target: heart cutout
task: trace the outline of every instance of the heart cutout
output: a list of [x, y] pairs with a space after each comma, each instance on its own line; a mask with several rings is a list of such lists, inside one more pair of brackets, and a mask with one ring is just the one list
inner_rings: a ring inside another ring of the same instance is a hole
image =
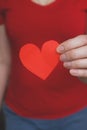
[[40, 78], [44, 80], [49, 76], [56, 66], [58, 64], [59, 60], [59, 55], [56, 51], [56, 47], [57, 48], [59, 44], [55, 41], [54, 40], [50, 40], [50, 41], [45, 42], [42, 47], [41, 50], [34, 44], [30, 43], [28, 43], [21, 48], [19, 54], [20, 59], [24, 67], [34, 74]]

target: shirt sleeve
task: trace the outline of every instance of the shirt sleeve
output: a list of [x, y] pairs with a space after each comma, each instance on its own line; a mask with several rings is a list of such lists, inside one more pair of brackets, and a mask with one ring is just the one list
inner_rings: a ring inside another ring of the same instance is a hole
[[3, 15], [4, 2], [4, 0], [0, 0], [0, 24], [4, 24]]

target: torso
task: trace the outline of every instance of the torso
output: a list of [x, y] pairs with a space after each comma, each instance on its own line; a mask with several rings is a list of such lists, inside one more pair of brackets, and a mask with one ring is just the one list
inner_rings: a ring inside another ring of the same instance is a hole
[[[20, 58], [21, 48], [25, 47], [24, 54], [27, 52], [27, 44], [32, 47], [36, 47], [36, 50], [39, 50], [41, 55], [42, 48], [45, 42], [50, 40], [54, 40], [60, 43], [68, 39], [81, 34], [85, 33], [86, 19], [86, 12], [82, 8], [78, 8], [76, 4], [75, 0], [57, 0], [51, 4], [43, 6], [40, 5], [28, 0], [6, 0], [5, 11], [6, 11], [5, 24], [6, 30], [9, 38], [12, 51], [12, 69], [9, 87], [6, 97], [6, 103], [18, 114], [25, 117], [42, 118], [56, 118], [63, 117], [72, 113], [78, 110], [87, 105], [87, 86], [82, 83], [76, 78], [69, 75], [68, 70], [64, 69], [60, 60], [53, 70], [48, 76], [45, 80], [38, 76], [33, 72], [31, 70], [26, 64], [26, 60], [28, 65], [32, 64], [33, 69], [40, 71], [43, 75], [46, 69], [44, 65], [42, 69], [41, 63], [38, 59], [36, 53], [32, 53], [35, 55], [31, 55], [30, 50], [29, 50], [27, 55], [24, 55], [24, 59]], [[46, 55], [48, 58], [45, 65], [49, 65], [48, 61], [53, 58], [51, 54], [50, 58]], [[50, 50], [48, 47], [46, 51], [48, 52], [54, 50], [50, 44]], [[30, 57], [33, 56], [34, 63], [30, 62]], [[37, 68], [35, 63], [35, 62], [37, 62]], [[87, 4], [87, 0], [86, 1], [86, 6]], [[44, 58], [43, 56], [42, 62]], [[82, 6], [82, 4], [79, 5]]]

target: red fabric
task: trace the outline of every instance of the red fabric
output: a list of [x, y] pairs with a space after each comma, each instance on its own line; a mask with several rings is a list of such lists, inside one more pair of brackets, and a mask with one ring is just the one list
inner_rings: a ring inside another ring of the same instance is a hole
[[1, 24], [5, 23], [3, 21], [2, 14], [3, 2], [4, 1], [0, 0], [0, 24]]
[[[75, 112], [86, 106], [87, 106], [87, 85], [86, 85], [79, 81], [79, 79], [70, 75], [67, 69], [64, 69], [61, 62], [59, 62], [47, 78], [44, 80], [40, 78], [32, 72], [27, 69], [24, 65], [20, 58], [20, 51], [24, 46], [30, 43], [36, 47], [40, 50], [44, 44], [44, 42], [51, 40], [54, 40], [60, 43], [68, 39], [76, 36], [82, 34], [84, 34], [86, 25], [86, 13], [85, 11], [87, 3], [85, 0], [83, 0], [79, 2], [79, 0], [58, 0], [52, 4], [49, 5], [45, 7], [43, 7], [39, 5], [33, 3], [28, 0], [6, 0], [6, 4], [4, 3], [3, 9], [0, 9], [0, 12], [4, 11], [5, 15], [3, 20], [3, 16], [0, 16], [0, 24], [3, 21], [6, 27], [6, 31], [9, 39], [12, 51], [12, 70], [9, 85], [8, 91], [6, 97], [6, 102], [11, 109], [21, 116], [36, 118], [47, 118], [47, 119], [63, 117], [70, 114]], [[27, 54], [26, 56], [26, 60], [29, 60], [29, 56]], [[38, 71], [39, 67], [37, 67]]]

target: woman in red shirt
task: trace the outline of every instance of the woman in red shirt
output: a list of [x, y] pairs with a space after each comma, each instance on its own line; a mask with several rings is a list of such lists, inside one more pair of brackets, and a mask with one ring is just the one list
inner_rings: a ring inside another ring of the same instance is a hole
[[7, 85], [7, 81], [9, 76], [8, 88], [6, 93], [5, 102], [3, 109], [6, 116], [6, 130], [44, 130], [56, 130], [60, 129], [65, 130], [87, 130], [87, 67], [87, 38], [86, 34], [87, 20], [87, 0], [51, 0], [47, 1], [41, 0], [28, 0], [0, 0], [0, 87], [0, 103], [2, 103], [3, 96]]

